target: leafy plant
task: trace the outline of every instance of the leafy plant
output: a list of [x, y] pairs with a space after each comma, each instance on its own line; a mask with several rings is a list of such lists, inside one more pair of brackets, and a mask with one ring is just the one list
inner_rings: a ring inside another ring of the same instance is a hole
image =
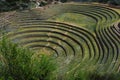
[[[48, 56], [47, 56], [44, 54], [36, 53], [28, 49], [21, 48], [21, 47], [16, 44], [11, 43], [8, 39], [7, 41], [5, 38], [0, 42], [0, 80], [48, 80], [52, 79], [53, 72], [56, 68], [56, 64], [54, 62], [52, 57]], [[40, 55], [37, 55], [38, 54]]]
[[36, 56], [36, 54], [32, 56], [32, 63], [31, 61], [32, 65], [31, 63], [32, 74], [35, 75], [33, 76], [39, 79], [40, 80], [53, 80], [53, 74], [56, 69], [56, 65], [55, 67], [56, 64], [53, 58], [49, 57], [47, 56], [49, 55], [43, 55], [45, 54], [40, 55], [42, 54], [37, 54]]

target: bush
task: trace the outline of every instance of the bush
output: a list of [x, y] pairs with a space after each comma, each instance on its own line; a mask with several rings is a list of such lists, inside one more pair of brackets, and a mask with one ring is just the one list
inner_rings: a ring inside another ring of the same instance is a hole
[[[16, 44], [14, 44], [4, 38], [0, 43], [0, 80], [50, 80], [52, 75], [52, 73], [56, 68], [54, 63], [53, 58], [52, 58], [49, 56], [47, 56], [43, 54], [42, 55], [38, 53], [34, 53], [34, 52], [28, 49], [25, 49], [20, 47]], [[35, 54], [39, 54], [39, 56], [37, 55]]]
[[32, 54], [29, 50], [21, 48], [16, 44], [12, 44], [10, 41], [3, 39], [0, 44], [0, 53], [3, 57], [5, 59], [4, 63], [5, 63], [7, 67], [4, 67], [7, 69], [5, 69], [6, 71], [2, 74], [4, 74], [4, 78], [7, 79], [10, 77], [11, 77], [16, 80], [17, 78], [17, 80], [19, 79], [23, 80], [29, 78], [30, 74], [30, 68], [29, 66]]
[[42, 54], [43, 55], [37, 54], [39, 55], [33, 55], [32, 58], [32, 64], [31, 65], [32, 69], [31, 67], [32, 73], [34, 76], [34, 77], [39, 79], [40, 80], [53, 80], [53, 78], [54, 78], [52, 74], [53, 74], [54, 70], [56, 69], [55, 62], [56, 61], [52, 61], [54, 60], [46, 55]]

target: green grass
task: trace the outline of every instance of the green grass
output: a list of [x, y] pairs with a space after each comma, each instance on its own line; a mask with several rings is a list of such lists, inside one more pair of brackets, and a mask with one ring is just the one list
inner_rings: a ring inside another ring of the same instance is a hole
[[96, 24], [96, 22], [94, 21], [95, 20], [87, 16], [81, 14], [71, 13], [64, 13], [53, 17], [47, 20], [59, 21], [57, 22], [62, 22], [74, 25], [82, 27], [92, 31], [94, 31]]

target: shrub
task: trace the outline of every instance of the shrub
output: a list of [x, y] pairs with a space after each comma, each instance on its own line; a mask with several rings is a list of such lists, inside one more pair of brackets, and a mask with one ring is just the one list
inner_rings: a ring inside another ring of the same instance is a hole
[[6, 70], [1, 74], [4, 74], [4, 78], [7, 79], [11, 77], [12, 78], [16, 80], [26, 80], [30, 77], [28, 76], [31, 76], [30, 71], [31, 70], [29, 65], [30, 65], [31, 58], [32, 54], [32, 52], [31, 52], [27, 49], [20, 48], [17, 44], [14, 44], [4, 38], [0, 43], [0, 53], [4, 60], [4, 63], [6, 67], [3, 68], [6, 68], [2, 70]]
[[22, 48], [16, 44], [11, 43], [8, 39], [7, 41], [5, 38], [0, 42], [0, 80], [50, 80], [52, 75], [52, 73], [56, 68], [54, 63], [53, 58], [52, 58], [49, 56], [47, 56], [43, 54], [42, 55], [38, 53], [39, 54], [39, 56], [35, 54], [38, 54], [31, 51], [32, 50]]
[[32, 56], [32, 63], [31, 61], [32, 64], [31, 65], [32, 69], [31, 67], [32, 73], [36, 79], [37, 77], [38, 79], [39, 80], [53, 80], [54, 76], [53, 78], [53, 75], [52, 75], [56, 68], [54, 59], [50, 57], [46, 56], [48, 55], [41, 54], [43, 55], [37, 54], [36, 56], [36, 54]]

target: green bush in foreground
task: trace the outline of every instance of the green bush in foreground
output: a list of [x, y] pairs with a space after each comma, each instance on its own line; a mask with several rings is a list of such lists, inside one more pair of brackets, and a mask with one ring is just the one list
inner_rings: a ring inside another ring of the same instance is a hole
[[32, 50], [25, 49], [20, 47], [16, 44], [14, 44], [9, 41], [5, 39], [3, 39], [0, 43], [0, 80], [48, 80], [52, 79], [51, 74], [52, 76], [52, 72], [56, 69], [55, 64], [53, 60], [50, 56], [48, 57], [47, 55], [43, 55], [42, 53], [42, 55], [39, 53], [34, 53], [30, 51]]

